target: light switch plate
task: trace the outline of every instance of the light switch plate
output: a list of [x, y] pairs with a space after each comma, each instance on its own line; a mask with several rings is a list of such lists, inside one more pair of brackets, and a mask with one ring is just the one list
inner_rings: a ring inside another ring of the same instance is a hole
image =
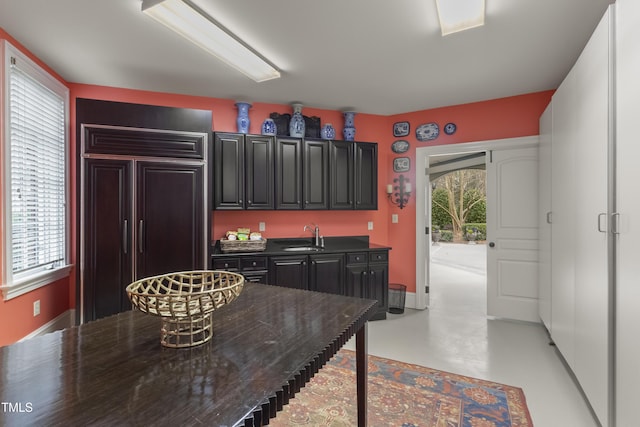
[[373, 230], [374, 226], [373, 221], [369, 221], [368, 224], [368, 229], [369, 231]]
[[259, 231], [261, 232], [265, 231], [266, 227], [266, 226], [265, 222], [259, 222]]
[[398, 214], [392, 214], [392, 223], [398, 223]]

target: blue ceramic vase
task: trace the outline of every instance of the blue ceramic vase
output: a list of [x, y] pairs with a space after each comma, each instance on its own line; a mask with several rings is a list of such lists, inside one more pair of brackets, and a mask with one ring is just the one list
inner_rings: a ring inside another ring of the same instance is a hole
[[356, 113], [352, 111], [348, 111], [343, 113], [345, 122], [344, 124], [343, 133], [344, 140], [349, 141], [354, 141], [355, 135], [356, 130], [354, 124], [355, 115]]
[[238, 102], [235, 104], [238, 110], [237, 121], [237, 131], [240, 133], [247, 134], [249, 130], [250, 122], [249, 116], [248, 112], [251, 105], [250, 103], [242, 102]]
[[335, 134], [336, 136], [335, 130], [332, 125], [331, 123], [327, 123], [322, 127], [321, 132], [321, 138], [327, 140], [331, 140], [335, 139]]
[[302, 114], [302, 104], [294, 103], [292, 106], [294, 111], [289, 124], [289, 135], [292, 137], [305, 137], [305, 123], [304, 118]]
[[276, 136], [276, 125], [273, 119], [269, 118], [268, 118], [266, 119], [265, 119], [262, 125], [261, 131], [262, 135]]

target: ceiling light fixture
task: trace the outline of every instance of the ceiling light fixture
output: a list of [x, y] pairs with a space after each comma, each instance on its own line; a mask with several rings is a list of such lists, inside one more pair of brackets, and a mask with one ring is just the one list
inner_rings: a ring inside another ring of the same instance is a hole
[[142, 0], [142, 11], [153, 18], [220, 59], [257, 82], [266, 81], [280, 77], [280, 72], [263, 57], [188, 0]]
[[436, 0], [438, 13], [442, 34], [442, 36], [484, 25], [485, 13], [485, 0]]

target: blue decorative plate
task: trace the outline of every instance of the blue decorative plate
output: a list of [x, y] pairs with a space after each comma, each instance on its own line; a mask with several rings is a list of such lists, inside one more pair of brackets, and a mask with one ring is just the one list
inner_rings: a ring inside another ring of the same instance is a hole
[[436, 139], [439, 135], [439, 127], [435, 122], [424, 124], [416, 128], [416, 137], [418, 141], [430, 141]]
[[410, 130], [410, 126], [409, 122], [404, 121], [406, 122], [398, 122], [394, 124], [393, 129], [393, 135], [396, 137], [406, 136], [409, 135]]
[[394, 153], [398, 153], [398, 154], [407, 152], [409, 150], [410, 146], [409, 142], [405, 140], [398, 140], [391, 144], [391, 149]]
[[447, 123], [444, 128], [444, 130], [445, 134], [450, 135], [454, 134], [456, 132], [457, 128], [456, 124], [452, 123]]

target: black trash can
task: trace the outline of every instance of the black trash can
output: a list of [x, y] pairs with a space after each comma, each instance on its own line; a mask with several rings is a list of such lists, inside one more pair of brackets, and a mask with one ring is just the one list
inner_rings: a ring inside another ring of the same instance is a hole
[[394, 314], [401, 314], [404, 312], [405, 304], [406, 290], [406, 286], [402, 284], [396, 283], [390, 283], [388, 286], [388, 295], [389, 297], [388, 312]]

